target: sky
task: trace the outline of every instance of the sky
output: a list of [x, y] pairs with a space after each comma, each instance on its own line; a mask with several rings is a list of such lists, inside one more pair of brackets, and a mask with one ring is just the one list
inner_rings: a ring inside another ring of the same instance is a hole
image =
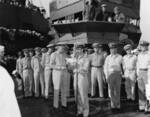
[[[32, 0], [33, 2], [34, 5], [41, 7], [41, 6], [45, 8], [47, 12], [48, 17], [49, 15], [49, 3], [53, 0]], [[31, 0], [30, 0], [30, 1], [31, 1]]]
[[141, 19], [140, 25], [142, 33], [142, 35], [141, 40], [145, 40], [150, 42], [150, 12], [149, 14], [150, 8], [150, 0], [141, 0], [141, 9], [140, 13]]
[[[150, 8], [150, 0], [141, 0], [141, 9], [140, 14], [141, 20], [140, 25], [142, 33], [141, 40], [146, 40], [150, 42], [150, 12], [149, 14]], [[49, 3], [53, 0], [31, 0], [33, 1], [35, 5], [40, 6], [42, 5], [46, 10], [49, 17]]]

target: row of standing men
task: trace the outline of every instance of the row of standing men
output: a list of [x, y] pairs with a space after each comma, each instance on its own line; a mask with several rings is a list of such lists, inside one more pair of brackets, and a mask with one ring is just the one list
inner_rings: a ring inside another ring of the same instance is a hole
[[[113, 43], [109, 44], [110, 51], [110, 55], [106, 57], [102, 51], [102, 45], [95, 43], [92, 46], [95, 52], [91, 55], [87, 55], [83, 52], [84, 44], [79, 42], [74, 44], [74, 51], [70, 57], [66, 53], [66, 48], [65, 44], [61, 44], [61, 43], [57, 45], [57, 51], [53, 52], [54, 45], [49, 44], [47, 47], [49, 51], [41, 56], [41, 48], [38, 47], [34, 49], [35, 51], [35, 56], [29, 58], [29, 53], [33, 51], [31, 48], [31, 50], [25, 49], [23, 50], [25, 57], [17, 61], [17, 69], [23, 79], [24, 85], [25, 96], [32, 96], [32, 87], [35, 93], [35, 97], [39, 97], [39, 82], [41, 85], [41, 92], [42, 96], [48, 99], [48, 95], [49, 89], [52, 90], [52, 81], [54, 86], [54, 98], [53, 105], [55, 110], [58, 110], [59, 104], [59, 93], [61, 89], [61, 96], [62, 104], [61, 102], [62, 107], [67, 108], [67, 96], [69, 92], [70, 78], [70, 71], [73, 71], [74, 79], [74, 84], [75, 96], [77, 90], [79, 96], [77, 96], [78, 102], [78, 114], [83, 114], [85, 117], [89, 115], [89, 109], [88, 94], [90, 90], [92, 97], [96, 96], [95, 95], [95, 91], [96, 79], [98, 82], [99, 90], [99, 94], [100, 98], [104, 98], [103, 90], [104, 80], [106, 80], [108, 84], [108, 89], [109, 95], [111, 102], [111, 109], [121, 109], [120, 101], [121, 78], [125, 76], [126, 82], [126, 87], [127, 99], [135, 100], [135, 83], [138, 79], [139, 93], [139, 110], [143, 111], [144, 108], [147, 112], [147, 106], [144, 87], [147, 81], [148, 63], [150, 60], [147, 50], [149, 43], [143, 40], [140, 44], [142, 49], [142, 53], [137, 56], [131, 53], [132, 47], [131, 45], [125, 45], [124, 50], [128, 53], [123, 57], [117, 53], [117, 44]], [[72, 57], [73, 62], [69, 62], [67, 59]], [[142, 61], [145, 57], [145, 62]], [[33, 85], [33, 80], [34, 82], [34, 88]]]

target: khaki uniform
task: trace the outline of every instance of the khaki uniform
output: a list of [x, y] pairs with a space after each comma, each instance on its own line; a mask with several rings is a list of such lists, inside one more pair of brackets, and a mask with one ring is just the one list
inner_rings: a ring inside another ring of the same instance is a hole
[[21, 62], [21, 59], [23, 58], [18, 58], [16, 62], [16, 69], [20, 76], [22, 77]]
[[117, 54], [113, 55], [114, 54], [109, 54], [111, 55], [107, 56], [105, 61], [104, 68], [104, 72], [107, 80], [110, 93], [111, 104], [111, 108], [120, 108], [120, 98], [121, 82], [121, 66], [123, 59], [121, 55]]
[[137, 72], [138, 80], [137, 78], [138, 82], [138, 88], [139, 92], [138, 90], [139, 102], [139, 109], [142, 110], [147, 110], [146, 104], [147, 105], [146, 101], [145, 86], [148, 82], [148, 76], [147, 76], [149, 65], [150, 67], [150, 54], [149, 56], [148, 52], [142, 52], [138, 55], [137, 60]]
[[44, 70], [41, 64], [41, 56], [36, 56], [36, 55], [32, 58], [31, 63], [31, 65], [34, 72], [34, 76], [35, 90], [35, 97], [39, 97], [39, 82], [41, 86], [41, 93], [43, 97], [44, 95], [44, 73], [43, 75], [44, 71]]
[[130, 99], [135, 100], [135, 90], [136, 76], [136, 65], [137, 59], [136, 55], [130, 54], [132, 55], [125, 55], [123, 58], [123, 65], [124, 73], [126, 81], [125, 82], [125, 87], [127, 95], [127, 99]]
[[[89, 64], [89, 60], [86, 56], [82, 55], [81, 55], [76, 59], [75, 60], [77, 64], [77, 66], [75, 67], [77, 67], [74, 71], [74, 82], [75, 96], [77, 96], [78, 100], [78, 114], [83, 114], [84, 117], [88, 116], [89, 114], [89, 102], [88, 97], [89, 87], [88, 76]], [[77, 86], [78, 84], [78, 95], [76, 95]]]
[[67, 97], [70, 97], [70, 82], [71, 74], [69, 70], [68, 69], [66, 74], [67, 80]]
[[103, 90], [103, 71], [104, 59], [105, 59], [103, 55], [99, 53], [94, 53], [90, 56], [91, 68], [92, 66], [91, 71], [91, 95], [94, 96], [95, 94], [96, 79], [98, 81], [99, 91], [99, 95], [100, 97], [104, 97]]
[[52, 53], [47, 52], [43, 57], [42, 55], [42, 59], [41, 63], [44, 69], [44, 75], [45, 89], [45, 94], [44, 92], [45, 98], [48, 98], [49, 89], [51, 93], [52, 91], [52, 69], [50, 65], [50, 62], [51, 58], [50, 60], [51, 54]]
[[[33, 80], [32, 85], [32, 92], [36, 93], [35, 92], [35, 88], [34, 77], [34, 72], [32, 67], [31, 65], [32, 71], [32, 76]], [[31, 56], [31, 62], [32, 60], [33, 56], [32, 58]]]
[[58, 108], [59, 104], [59, 90], [61, 90], [61, 96], [62, 106], [65, 106], [66, 108], [67, 104], [67, 78], [66, 76], [67, 72], [66, 61], [67, 55], [64, 53], [60, 53], [57, 51], [53, 53], [52, 52], [51, 58], [50, 65], [53, 69], [52, 77], [53, 81], [54, 89], [54, 99], [53, 106], [56, 108]]
[[23, 76], [24, 89], [25, 97], [32, 96], [32, 88], [33, 78], [32, 73], [31, 62], [31, 58], [29, 57], [24, 57], [21, 61], [22, 76]]
[[[88, 72], [88, 76], [89, 88], [89, 94], [91, 94], [91, 88], [92, 90], [91, 85], [91, 68], [90, 66]], [[87, 56], [90, 61], [90, 58], [91, 54], [90, 54]]]

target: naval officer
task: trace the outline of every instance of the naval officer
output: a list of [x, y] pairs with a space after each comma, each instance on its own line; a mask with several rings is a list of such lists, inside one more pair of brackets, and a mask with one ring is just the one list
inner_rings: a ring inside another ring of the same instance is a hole
[[78, 110], [77, 110], [79, 115], [83, 115], [83, 117], [88, 117], [89, 115], [89, 102], [88, 98], [89, 86], [88, 78], [89, 64], [90, 63], [88, 58], [87, 57], [84, 53], [83, 51], [84, 45], [84, 44], [80, 42], [76, 42], [74, 46], [75, 46], [76, 56], [75, 55], [73, 59], [74, 59], [75, 63], [72, 64], [73, 68], [74, 66], [74, 72], [73, 70], [74, 76], [74, 83], [75, 95], [78, 103], [77, 104]]
[[41, 95], [43, 98], [44, 94], [44, 74], [43, 73], [44, 71], [42, 66], [41, 63], [42, 56], [41, 55], [41, 48], [39, 47], [37, 47], [33, 50], [35, 50], [35, 55], [32, 59], [31, 61], [31, 65], [34, 72], [34, 76], [35, 90], [35, 97], [39, 97], [39, 83], [41, 86]]
[[32, 87], [33, 79], [32, 72], [31, 61], [31, 57], [29, 57], [29, 53], [28, 49], [24, 49], [23, 52], [25, 57], [23, 59], [22, 57], [21, 64], [21, 69], [23, 78], [24, 88], [24, 93], [25, 97], [33, 96], [32, 95]]
[[62, 107], [66, 109], [67, 107], [67, 76], [66, 78], [67, 71], [67, 67], [66, 60], [67, 56], [65, 50], [65, 44], [61, 43], [57, 44], [57, 50], [53, 53], [51, 55], [50, 61], [50, 65], [53, 70], [52, 76], [54, 88], [54, 92], [53, 103], [54, 110], [58, 111], [59, 105], [59, 93], [61, 90], [61, 103]]
[[117, 53], [117, 46], [119, 46], [115, 43], [109, 43], [109, 45], [108, 45], [110, 49], [110, 55], [107, 56], [105, 61], [104, 68], [104, 72], [106, 77], [106, 81], [107, 79], [109, 90], [108, 88], [110, 94], [111, 108], [113, 110], [119, 110], [121, 108], [120, 101], [120, 95], [121, 87], [122, 67], [121, 69], [123, 59], [121, 55]]
[[138, 79], [137, 77], [138, 85], [138, 89], [139, 105], [139, 111], [145, 111], [146, 114], [148, 111], [148, 106], [150, 105], [147, 105], [146, 98], [145, 90], [145, 86], [148, 82], [148, 75], [147, 77], [148, 70], [150, 66], [150, 56], [148, 52], [148, 48], [149, 44], [147, 41], [142, 41], [144, 40], [140, 41], [141, 52], [140, 53], [137, 58], [137, 73]]
[[94, 97], [95, 95], [96, 80], [98, 81], [99, 91], [99, 97], [102, 98], [104, 97], [103, 90], [103, 67], [105, 58], [104, 58], [103, 54], [100, 53], [99, 50], [102, 49], [102, 45], [98, 44], [99, 43], [94, 43], [92, 46], [95, 52], [90, 56], [90, 60], [91, 66], [92, 67], [91, 70], [91, 96]]
[[127, 98], [130, 102], [130, 100], [134, 101], [135, 99], [135, 89], [136, 77], [137, 79], [136, 74], [136, 70], [137, 56], [135, 55], [131, 52], [132, 50], [132, 45], [128, 44], [124, 46], [124, 49], [126, 52], [128, 54], [123, 57], [123, 65], [125, 80], [125, 89], [127, 94]]

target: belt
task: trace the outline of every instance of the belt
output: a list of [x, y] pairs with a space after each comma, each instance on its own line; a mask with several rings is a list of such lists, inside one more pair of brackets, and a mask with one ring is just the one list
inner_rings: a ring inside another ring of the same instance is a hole
[[26, 69], [22, 69], [25, 70], [32, 70], [32, 68], [24, 68]]
[[144, 69], [139, 69], [142, 71], [148, 71], [148, 69], [146, 68]]
[[92, 64], [92, 67], [98, 68], [102, 68], [104, 66], [93, 66]]
[[134, 68], [129, 69], [131, 68], [127, 69], [129, 71], [134, 71], [136, 69]]

